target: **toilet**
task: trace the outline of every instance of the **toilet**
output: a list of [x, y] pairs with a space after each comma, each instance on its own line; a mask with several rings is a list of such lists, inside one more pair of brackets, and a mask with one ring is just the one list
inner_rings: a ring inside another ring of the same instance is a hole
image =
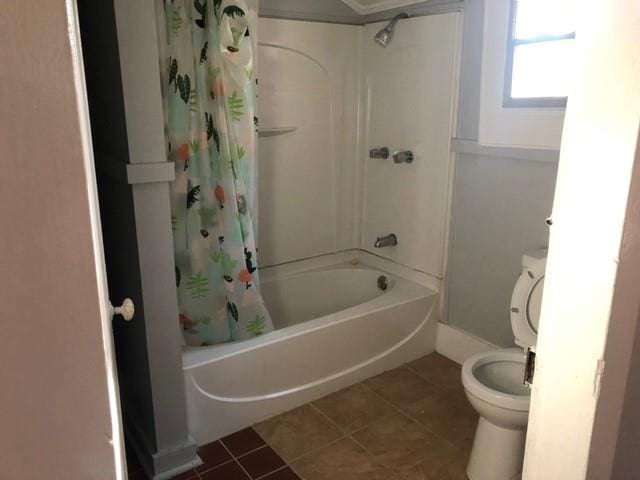
[[516, 343], [520, 348], [496, 350], [475, 355], [464, 361], [461, 374], [463, 386], [468, 400], [480, 416], [469, 463], [467, 469], [469, 480], [509, 480], [521, 478], [530, 400], [530, 389], [524, 383], [526, 350], [536, 344], [546, 264], [546, 250], [522, 256], [523, 272], [516, 283], [511, 300], [511, 324]]

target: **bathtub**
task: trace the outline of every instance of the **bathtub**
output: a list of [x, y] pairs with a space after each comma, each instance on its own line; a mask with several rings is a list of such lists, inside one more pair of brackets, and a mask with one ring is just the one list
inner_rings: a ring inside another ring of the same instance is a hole
[[[435, 351], [437, 296], [435, 291], [412, 281], [366, 266], [346, 263], [287, 275], [263, 275], [262, 292], [276, 330], [250, 340], [217, 346], [185, 349], [183, 361], [190, 433], [198, 444], [204, 444], [416, 358]], [[387, 290], [378, 287], [378, 278], [386, 276]]]

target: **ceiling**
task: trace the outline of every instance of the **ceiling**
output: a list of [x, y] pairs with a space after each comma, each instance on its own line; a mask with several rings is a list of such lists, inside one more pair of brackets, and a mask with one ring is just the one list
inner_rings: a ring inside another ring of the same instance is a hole
[[402, 7], [419, 3], [421, 3], [425, 0], [342, 0], [342, 2], [349, 6], [358, 13], [363, 15], [368, 14], [376, 13], [390, 9]]

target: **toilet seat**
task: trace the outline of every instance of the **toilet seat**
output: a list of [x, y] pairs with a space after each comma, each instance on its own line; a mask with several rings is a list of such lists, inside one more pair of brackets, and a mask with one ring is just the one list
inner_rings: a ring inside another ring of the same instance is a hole
[[532, 347], [536, 345], [540, 312], [546, 265], [546, 258], [536, 259], [525, 265], [523, 271], [514, 288], [511, 301], [511, 324], [515, 339], [516, 344], [525, 349]]
[[[509, 393], [503, 389], [499, 389], [485, 384], [485, 380], [479, 377], [479, 370], [483, 367], [493, 364], [500, 368], [499, 364], [517, 364], [517, 368], [524, 370], [525, 356], [521, 349], [503, 349], [487, 352], [483, 352], [475, 355], [466, 360], [463, 365], [461, 375], [463, 386], [469, 393], [500, 408], [525, 412], [529, 410], [530, 398], [530, 393], [526, 391], [526, 387], [522, 390], [524, 394]], [[517, 392], [522, 385], [522, 376], [516, 376], [511, 380], [513, 384], [511, 390]]]

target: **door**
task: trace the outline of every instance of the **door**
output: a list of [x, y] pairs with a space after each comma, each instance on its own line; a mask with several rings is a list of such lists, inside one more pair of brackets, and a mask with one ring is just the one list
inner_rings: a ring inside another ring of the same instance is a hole
[[635, 463], [631, 448], [625, 460], [616, 453], [628, 373], [633, 351], [640, 296], [640, 250], [638, 204], [640, 173], [637, 167], [640, 118], [640, 45], [637, 27], [640, 23], [640, 3], [620, 0], [593, 2], [587, 8], [575, 9], [581, 16], [576, 38], [578, 64], [577, 81], [568, 102], [560, 160], [536, 358], [536, 372], [533, 386], [524, 473], [524, 479], [577, 479], [639, 478], [629, 472], [614, 474], [614, 465], [620, 462]]
[[0, 62], [4, 65], [0, 78], [13, 87], [0, 90], [0, 142], [2, 146], [3, 172], [0, 176], [0, 251], [0, 295], [2, 302], [2, 334], [0, 338], [0, 426], [0, 468], [4, 479], [125, 479], [117, 381], [115, 376], [110, 313], [102, 248], [78, 30], [74, 2], [42, 2], [26, 3], [19, 0], [2, 1]]

